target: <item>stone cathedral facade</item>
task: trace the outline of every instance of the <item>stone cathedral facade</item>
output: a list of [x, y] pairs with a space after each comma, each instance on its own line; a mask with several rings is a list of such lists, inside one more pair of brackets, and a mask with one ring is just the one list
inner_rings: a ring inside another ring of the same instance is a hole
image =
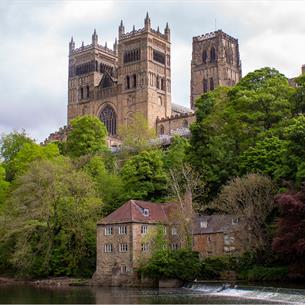
[[[191, 75], [191, 109], [172, 103], [171, 96], [171, 54], [170, 29], [167, 23], [162, 32], [151, 27], [151, 20], [147, 13], [144, 23], [144, 27], [140, 29], [133, 28], [131, 32], [126, 32], [122, 20], [118, 30], [118, 38], [112, 48], [99, 44], [97, 32], [93, 31], [91, 44], [76, 48], [73, 37], [69, 44], [69, 68], [67, 121], [68, 125], [73, 118], [83, 115], [94, 115], [102, 120], [108, 131], [108, 146], [120, 146], [118, 132], [120, 127], [131, 123], [135, 113], [141, 113], [147, 120], [149, 127], [155, 128], [159, 137], [175, 134], [185, 134], [189, 129], [189, 125], [195, 121], [194, 107], [194, 100], [203, 93], [213, 89], [220, 85], [225, 85], [229, 86], [235, 84], [241, 78], [241, 70], [237, 40], [220, 31], [193, 38], [193, 49]], [[67, 127], [50, 136], [48, 140], [60, 140], [65, 137]]]
[[219, 86], [233, 86], [241, 79], [242, 75], [240, 58], [238, 40], [226, 34], [223, 31], [219, 30], [214, 32], [199, 36], [193, 37], [191, 71], [191, 108], [195, 109], [195, 100], [203, 94], [214, 89]]

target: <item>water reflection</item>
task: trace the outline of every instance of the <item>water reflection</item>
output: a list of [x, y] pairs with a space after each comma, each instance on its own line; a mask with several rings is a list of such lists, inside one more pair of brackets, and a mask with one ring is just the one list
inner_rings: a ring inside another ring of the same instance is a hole
[[213, 296], [200, 292], [196, 292], [183, 289], [139, 289], [94, 287], [51, 287], [45, 288], [18, 285], [20, 286], [12, 286], [0, 287], [0, 304], [60, 304], [167, 304], [171, 303], [182, 304], [247, 304], [272, 303], [265, 300], [248, 300], [223, 296]]

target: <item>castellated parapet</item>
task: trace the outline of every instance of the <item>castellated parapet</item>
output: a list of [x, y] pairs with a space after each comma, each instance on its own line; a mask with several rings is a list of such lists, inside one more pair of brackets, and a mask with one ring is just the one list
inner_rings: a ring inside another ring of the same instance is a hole
[[117, 136], [119, 127], [132, 123], [135, 113], [141, 113], [147, 120], [150, 127], [156, 128], [156, 117], [171, 117], [171, 99], [170, 30], [167, 23], [162, 34], [158, 26], [157, 30], [152, 29], [149, 14], [144, 20], [144, 27], [140, 29], [133, 27], [132, 31], [126, 33], [123, 21], [119, 24], [118, 33], [118, 38], [115, 42], [112, 49], [108, 48], [106, 43], [103, 47], [99, 44], [96, 29], [92, 35], [92, 43], [88, 45], [82, 44], [80, 48], [75, 48], [73, 37], [69, 44], [69, 70], [68, 93], [68, 123], [77, 116], [84, 115], [95, 115], [103, 121], [111, 137]]
[[193, 37], [193, 44], [191, 70], [191, 94], [190, 101], [192, 109], [195, 109], [195, 100], [204, 93], [213, 90], [219, 86], [233, 86], [240, 80], [242, 75], [240, 58], [238, 40], [220, 30], [199, 36]]

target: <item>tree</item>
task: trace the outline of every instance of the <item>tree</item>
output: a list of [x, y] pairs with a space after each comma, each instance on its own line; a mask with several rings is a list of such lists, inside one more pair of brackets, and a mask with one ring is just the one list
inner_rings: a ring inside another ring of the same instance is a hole
[[14, 178], [19, 175], [24, 173], [29, 167], [31, 163], [35, 160], [41, 160], [52, 159], [58, 157], [60, 153], [57, 145], [52, 143], [45, 146], [38, 145], [35, 143], [25, 143], [22, 147], [10, 162], [10, 174], [12, 178]]
[[245, 248], [245, 250], [263, 250], [268, 244], [268, 232], [267, 228], [268, 222], [268, 217], [274, 209], [274, 198], [276, 191], [275, 185], [269, 177], [257, 174], [249, 174], [241, 178], [238, 177], [233, 179], [226, 185], [222, 189], [219, 195], [214, 202], [214, 207], [223, 212], [240, 218], [245, 225], [245, 229], [240, 231], [239, 233], [241, 237], [240, 240]]
[[286, 125], [283, 129], [282, 134], [283, 139], [287, 142], [287, 146], [286, 152], [283, 156], [283, 165], [277, 170], [276, 174], [276, 178], [286, 181], [290, 181], [299, 185], [305, 180], [305, 129], [305, 115], [298, 115], [298, 116], [288, 121]]
[[10, 183], [6, 181], [5, 180], [5, 170], [1, 163], [0, 165], [0, 209], [1, 211], [1, 206], [4, 202], [6, 198], [8, 190]]
[[104, 160], [99, 156], [93, 156], [90, 160], [84, 167], [85, 171], [92, 177], [95, 183], [95, 187], [97, 191], [98, 196], [101, 198], [103, 203], [102, 212], [107, 215], [114, 211], [116, 209], [125, 201], [125, 197], [124, 186], [121, 176], [105, 168]]
[[274, 136], [272, 137], [268, 137], [256, 142], [255, 146], [249, 148], [241, 154], [240, 159], [240, 169], [242, 174], [251, 173], [259, 173], [267, 175], [274, 179], [282, 169], [284, 165], [283, 164], [283, 157], [287, 154], [288, 142], [284, 140], [280, 140], [278, 137]]
[[88, 175], [83, 172], [75, 170], [68, 159], [59, 158], [55, 160], [37, 160], [33, 162], [27, 172], [17, 178], [15, 183], [15, 187], [8, 200], [5, 212], [0, 220], [3, 233], [0, 238], [0, 252], [8, 244], [12, 244], [8, 259], [17, 272], [21, 274], [35, 276], [58, 275], [88, 275], [94, 271], [95, 265], [95, 230], [101, 203], [96, 197], [92, 181]]
[[0, 144], [0, 149], [1, 157], [3, 158], [4, 162], [3, 164], [6, 170], [6, 177], [8, 181], [9, 181], [13, 180], [14, 176], [14, 174], [11, 169], [11, 163], [17, 154], [22, 148], [24, 144], [34, 144], [34, 141], [27, 136], [24, 130], [20, 132], [16, 131], [15, 131], [1, 137]]
[[277, 230], [276, 235], [273, 241], [273, 250], [281, 256], [285, 261], [291, 265], [291, 272], [296, 276], [305, 276], [305, 263], [304, 259], [305, 255], [305, 190], [304, 184], [299, 192], [291, 191], [281, 194], [276, 197], [276, 203], [280, 210], [281, 214], [277, 224]]
[[235, 130], [239, 132], [240, 128], [235, 126], [237, 123], [232, 123], [228, 124], [228, 118], [225, 113], [225, 109], [229, 103], [228, 94], [229, 89], [224, 87], [219, 87], [213, 91], [203, 95], [196, 101], [196, 122], [191, 125], [191, 132], [190, 147], [188, 155], [188, 160], [197, 171], [203, 176], [206, 183], [208, 198], [202, 198], [206, 201], [211, 200], [217, 193], [222, 185], [232, 176], [237, 175], [237, 160], [239, 153], [239, 144], [238, 146], [239, 137], [235, 135]]
[[295, 82], [297, 86], [294, 94], [292, 97], [293, 113], [296, 115], [302, 113], [304, 114], [305, 112], [305, 74], [303, 74], [295, 79]]
[[126, 195], [127, 193], [128, 198], [150, 200], [156, 200], [161, 198], [166, 195], [167, 185], [167, 176], [163, 166], [162, 156], [160, 151], [156, 150], [152, 150], [150, 151], [144, 151], [137, 155], [130, 158], [124, 165], [121, 171], [121, 175], [125, 185]]
[[139, 272], [148, 277], [159, 280], [162, 279], [179, 279], [183, 281], [190, 281], [195, 279], [199, 273], [200, 269], [200, 262], [198, 256], [198, 254], [188, 249], [179, 249], [174, 251], [166, 249], [161, 249], [153, 253], [153, 254], [148, 261], [139, 268]]
[[[211, 200], [219, 191], [220, 187], [227, 182], [230, 178], [238, 175], [240, 156], [251, 147], [254, 147], [258, 141], [263, 141], [265, 137], [272, 137], [271, 129], [275, 134], [275, 129], [279, 127], [285, 120], [289, 120], [292, 116], [291, 107], [291, 97], [295, 91], [289, 84], [287, 78], [276, 70], [271, 68], [263, 68], [247, 74], [238, 84], [231, 88], [219, 88], [209, 93], [203, 95], [196, 103], [197, 109], [196, 114], [197, 120], [191, 127], [191, 146], [189, 158], [193, 166], [204, 176], [207, 183], [207, 188], [209, 192], [207, 200]], [[242, 171], [248, 171], [246, 168]]]
[[71, 131], [69, 131], [67, 139], [67, 154], [73, 157], [78, 157], [83, 155], [92, 154], [92, 155], [106, 150], [106, 141], [107, 132], [106, 128], [102, 122], [96, 117], [92, 116], [84, 116], [75, 118], [71, 122]]
[[150, 145], [149, 140], [156, 138], [156, 133], [153, 128], [149, 128], [147, 120], [141, 113], [135, 113], [132, 118], [128, 125], [122, 126], [119, 131], [119, 134], [122, 140], [122, 144], [123, 148], [127, 149], [131, 149], [135, 150], [139, 152], [148, 149]]

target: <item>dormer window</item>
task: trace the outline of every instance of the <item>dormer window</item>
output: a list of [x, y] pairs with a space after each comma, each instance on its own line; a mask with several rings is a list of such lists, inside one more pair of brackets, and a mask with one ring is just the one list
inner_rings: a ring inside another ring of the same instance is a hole
[[149, 216], [149, 209], [145, 208], [143, 210], [143, 215], [145, 216]]

